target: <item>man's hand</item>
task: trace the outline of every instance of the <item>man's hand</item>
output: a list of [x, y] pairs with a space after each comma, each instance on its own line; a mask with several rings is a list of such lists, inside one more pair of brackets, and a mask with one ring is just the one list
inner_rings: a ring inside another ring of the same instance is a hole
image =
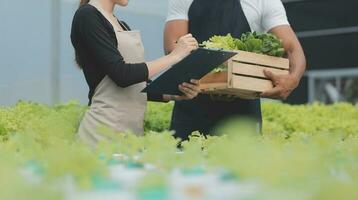
[[285, 75], [276, 75], [270, 71], [264, 70], [264, 72], [265, 76], [271, 80], [273, 84], [274, 88], [268, 91], [263, 92], [260, 97], [268, 98], [286, 100], [293, 90], [298, 87], [299, 82], [299, 78], [298, 78], [291, 74]]
[[180, 96], [175, 96], [174, 100], [176, 101], [189, 100], [196, 98], [200, 92], [199, 83], [199, 81], [197, 80], [191, 80], [191, 83], [184, 83], [180, 85], [179, 86], [179, 90], [184, 94]]
[[200, 92], [199, 81], [192, 78], [191, 83], [183, 83], [178, 86], [178, 89], [184, 94], [182, 95], [164, 95], [163, 98], [166, 101], [172, 101], [170, 100], [176, 101], [191, 100], [197, 97]]
[[304, 73], [306, 68], [306, 61], [304, 53], [299, 41], [296, 36], [296, 35], [290, 26], [286, 25], [282, 25], [274, 28], [269, 31], [275, 35], [282, 40], [284, 49], [285, 49], [288, 57], [290, 61], [290, 75], [276, 75], [269, 71], [264, 71], [266, 77], [272, 80], [274, 88], [261, 94], [261, 97], [280, 99], [285, 100], [298, 85], [300, 80]]

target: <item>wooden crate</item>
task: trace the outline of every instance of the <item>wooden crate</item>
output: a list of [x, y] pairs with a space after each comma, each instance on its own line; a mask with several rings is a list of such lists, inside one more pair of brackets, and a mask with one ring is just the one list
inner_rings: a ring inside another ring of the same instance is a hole
[[273, 88], [272, 82], [266, 78], [263, 71], [266, 70], [270, 71], [276, 74], [289, 74], [289, 60], [287, 59], [253, 53], [242, 51], [238, 51], [238, 54], [229, 60], [227, 64], [229, 70], [216, 73], [209, 73], [200, 80], [200, 88], [202, 93], [213, 94], [224, 94], [237, 96], [241, 98], [250, 99], [259, 98], [260, 94], [263, 92]]

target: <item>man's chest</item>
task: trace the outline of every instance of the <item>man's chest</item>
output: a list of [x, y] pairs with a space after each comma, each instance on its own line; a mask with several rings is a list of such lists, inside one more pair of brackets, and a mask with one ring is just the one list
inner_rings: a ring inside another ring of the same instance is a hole
[[[242, 0], [240, 1], [238, 0], [241, 5], [242, 6], [238, 9], [242, 9], [243, 12], [250, 26], [253, 31], [261, 31], [261, 22], [263, 14], [262, 7], [263, 7], [262, 2], [261, 0]], [[186, 5], [188, 15], [190, 13], [189, 10], [192, 9], [192, 5], [195, 0], [186, 0]], [[236, 12], [240, 12], [240, 10], [239, 10]], [[224, 12], [225, 12], [225, 10], [221, 11]]]

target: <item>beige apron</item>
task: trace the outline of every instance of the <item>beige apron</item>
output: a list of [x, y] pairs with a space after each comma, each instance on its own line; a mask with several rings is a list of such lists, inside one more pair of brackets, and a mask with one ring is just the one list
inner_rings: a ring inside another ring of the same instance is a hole
[[[85, 114], [79, 127], [78, 134], [81, 141], [83, 141], [93, 147], [97, 144], [98, 141], [109, 139], [99, 133], [98, 128], [104, 125], [118, 132], [131, 131], [136, 134], [143, 135], [144, 117], [147, 101], [147, 95], [140, 92], [145, 86], [145, 82], [141, 83], [125, 88], [118, 87], [108, 76], [106, 76], [97, 87], [93, 96], [91, 106]], [[107, 19], [112, 25], [115, 31], [118, 44], [118, 49], [123, 58], [126, 63], [139, 63], [144, 62], [144, 50], [139, 31], [119, 31], [111, 20], [101, 8], [96, 1], [91, 1], [90, 4], [97, 8]]]

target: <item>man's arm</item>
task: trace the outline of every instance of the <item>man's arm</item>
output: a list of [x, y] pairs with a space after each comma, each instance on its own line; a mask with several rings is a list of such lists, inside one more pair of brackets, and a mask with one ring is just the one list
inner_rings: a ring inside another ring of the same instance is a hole
[[269, 71], [265, 71], [266, 76], [273, 81], [274, 88], [272, 90], [264, 92], [261, 96], [264, 97], [280, 99], [286, 99], [298, 85], [305, 71], [306, 67], [306, 60], [304, 52], [298, 39], [296, 35], [292, 29], [289, 25], [284, 25], [273, 28], [269, 32], [275, 35], [280, 38], [283, 42], [284, 49], [286, 50], [288, 57], [290, 61], [290, 75], [276, 75]]
[[172, 21], [168, 21], [165, 26], [164, 35], [164, 50], [165, 54], [169, 54], [175, 48], [176, 42], [181, 36], [188, 34], [189, 30], [188, 25], [188, 21], [186, 20], [174, 20]]

